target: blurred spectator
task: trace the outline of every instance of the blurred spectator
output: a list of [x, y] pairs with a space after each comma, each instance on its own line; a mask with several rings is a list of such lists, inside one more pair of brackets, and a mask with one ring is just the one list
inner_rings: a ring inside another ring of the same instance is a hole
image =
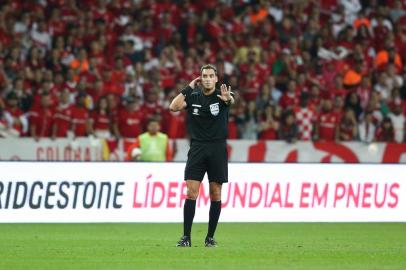
[[115, 132], [119, 137], [130, 138], [135, 138], [143, 132], [143, 128], [145, 116], [142, 112], [140, 106], [140, 99], [137, 97], [128, 96], [126, 100], [125, 108], [121, 109], [118, 116], [118, 126]]
[[26, 135], [28, 130], [28, 121], [26, 116], [21, 110], [18, 106], [18, 100], [17, 96], [14, 91], [7, 94], [7, 101], [6, 105], [0, 104], [1, 118], [0, 123], [1, 121], [1, 137], [18, 137]]
[[286, 86], [290, 78], [294, 76], [296, 67], [292, 59], [290, 50], [288, 48], [284, 48], [281, 53], [279, 58], [273, 63], [272, 68], [272, 74], [275, 76], [276, 80], [276, 86], [282, 90], [286, 89]]
[[242, 114], [238, 116], [239, 118], [237, 122], [238, 123], [239, 131], [240, 134], [242, 139], [256, 140], [257, 138], [259, 129], [258, 112], [256, 108], [255, 101], [249, 101], [246, 106], [244, 111], [243, 114]]
[[30, 36], [34, 44], [37, 46], [41, 49], [43, 55], [45, 54], [46, 50], [48, 50], [51, 46], [51, 35], [47, 29], [47, 26], [45, 21], [44, 20], [40, 20], [38, 21], [33, 23], [31, 28], [31, 32]]
[[357, 16], [357, 14], [361, 9], [362, 7], [359, 0], [339, 0], [339, 4], [343, 6], [344, 8], [345, 20], [347, 24], [352, 25]]
[[268, 84], [263, 84], [260, 90], [260, 92], [256, 100], [256, 106], [257, 110], [261, 111], [262, 110], [267, 106], [272, 105], [271, 89], [270, 89]]
[[279, 126], [278, 117], [278, 112], [275, 112], [275, 111], [274, 107], [270, 105], [266, 105], [264, 109], [263, 110], [263, 115], [261, 115], [261, 117], [259, 125], [259, 139], [262, 140], [273, 140], [278, 139], [278, 135], [280, 124]]
[[[89, 62], [87, 57], [87, 53], [86, 49], [83, 48], [79, 50], [78, 57], [72, 60], [71, 64], [70, 62], [70, 68], [76, 73], [74, 74], [79, 74], [79, 73], [88, 71], [89, 69]], [[79, 77], [77, 77], [76, 81], [78, 81]]]
[[112, 137], [112, 131], [111, 133], [112, 127], [112, 120], [108, 110], [108, 105], [106, 97], [101, 97], [98, 101], [98, 102], [93, 111], [91, 112], [89, 122], [90, 120], [89, 129], [89, 134], [91, 134], [98, 138], [107, 139]]
[[0, 137], [8, 137], [8, 130], [9, 124], [7, 120], [4, 115], [4, 110], [1, 106], [0, 109]]
[[295, 106], [299, 104], [299, 99], [296, 87], [296, 81], [294, 80], [290, 80], [288, 84], [286, 92], [284, 93], [279, 101], [279, 104], [283, 110], [290, 110], [294, 108]]
[[331, 99], [326, 99], [322, 101], [322, 106], [320, 114], [319, 114], [316, 126], [316, 139], [323, 141], [333, 141], [338, 139], [338, 124], [340, 120], [339, 116], [334, 112], [333, 112]]
[[73, 107], [70, 102], [70, 93], [68, 89], [64, 88], [61, 93], [59, 97], [59, 102], [55, 110], [54, 120], [52, 132], [52, 138], [59, 137], [68, 137], [74, 134], [68, 134], [72, 132], [72, 121]]
[[294, 110], [296, 122], [298, 126], [299, 134], [298, 136], [299, 140], [311, 140], [313, 135], [314, 129], [314, 121], [315, 123], [317, 117], [315, 109], [310, 106], [309, 105], [309, 94], [307, 93], [302, 93], [300, 99], [300, 106], [295, 107]]
[[393, 6], [390, 11], [390, 17], [392, 21], [396, 23], [399, 19], [406, 16], [406, 10], [403, 9], [402, 5], [402, 1], [398, 0], [395, 0]]
[[338, 131], [338, 139], [341, 141], [351, 141], [355, 139], [357, 135], [358, 131], [357, 129], [358, 125], [358, 123], [356, 119], [354, 111], [350, 108], [346, 108], [348, 109], [345, 109], [345, 112], [339, 124]]
[[353, 89], [358, 86], [360, 85], [362, 78], [363, 74], [362, 73], [362, 68], [363, 60], [361, 59], [355, 59], [354, 68], [350, 68], [344, 75], [343, 82], [345, 87], [350, 88], [348, 89]]
[[359, 140], [362, 142], [366, 143], [370, 143], [374, 141], [375, 140], [375, 136], [376, 128], [374, 123], [373, 122], [373, 117], [371, 113], [365, 113], [362, 120], [358, 126], [358, 130]]
[[281, 90], [276, 87], [276, 82], [274, 76], [268, 76], [266, 83], [267, 83], [270, 90], [271, 97], [271, 101], [270, 102], [274, 105], [278, 104], [280, 99], [282, 95], [282, 94]]
[[377, 125], [381, 122], [384, 117], [383, 113], [382, 113], [380, 101], [379, 93], [375, 92], [372, 92], [371, 97], [364, 112], [365, 113], [370, 113], [372, 114], [374, 123]]
[[389, 87], [388, 82], [388, 78], [386, 72], [381, 72], [379, 75], [378, 80], [374, 87], [374, 90], [378, 92], [380, 94], [380, 98], [384, 101], [387, 101], [390, 95], [392, 89]]
[[29, 120], [30, 128], [30, 134], [35, 140], [39, 140], [40, 138], [47, 137], [51, 137], [52, 133], [53, 119], [54, 115], [54, 111], [51, 106], [51, 101], [52, 102], [50, 94], [48, 92], [44, 92], [41, 94], [41, 98], [39, 106], [30, 111], [30, 116]]
[[89, 112], [85, 105], [87, 95], [84, 93], [79, 93], [76, 99], [76, 103], [74, 107], [73, 105], [72, 112], [72, 130], [75, 137], [79, 137], [88, 136], [90, 133], [90, 125]]
[[334, 85], [331, 89], [327, 94], [331, 99], [331, 97], [339, 95], [340, 96], [344, 96], [344, 97], [348, 94], [348, 90], [344, 87], [343, 83], [343, 79], [341, 75], [337, 74], [334, 79]]
[[129, 147], [127, 154], [126, 160], [131, 161], [146, 161], [150, 162], [165, 161], [172, 161], [172, 153], [168, 139], [168, 136], [165, 134], [160, 132], [160, 126], [159, 122], [155, 119], [149, 119], [147, 126], [147, 132], [143, 133], [137, 137], [136, 142]]
[[361, 105], [360, 99], [357, 93], [356, 92], [352, 92], [348, 94], [346, 98], [344, 107], [352, 110], [354, 114], [356, 120], [358, 120], [363, 111]]
[[400, 55], [392, 45], [388, 49], [379, 51], [376, 56], [374, 64], [376, 69], [379, 71], [385, 70], [387, 64], [390, 63], [396, 64], [395, 65], [399, 72], [400, 71], [404, 68], [403, 67], [402, 61]]
[[140, 111], [141, 111], [144, 118], [145, 119], [153, 118], [157, 114], [161, 115], [163, 109], [159, 101], [158, 90], [156, 89], [152, 89], [146, 94], [146, 98], [145, 103], [141, 105]]
[[405, 117], [403, 113], [403, 109], [402, 104], [400, 100], [397, 100], [394, 108], [393, 111], [388, 114], [389, 119], [390, 118], [393, 125], [394, 133], [394, 138], [395, 142], [400, 143], [404, 142], [405, 134]]
[[231, 106], [229, 110], [228, 130], [228, 139], [237, 139], [239, 138], [237, 118], [237, 107], [235, 106]]
[[295, 143], [298, 139], [299, 132], [295, 117], [293, 112], [289, 111], [287, 111], [282, 117], [282, 123], [279, 129], [279, 136], [278, 134], [279, 139], [284, 140], [289, 143]]
[[399, 75], [395, 65], [393, 63], [389, 63], [387, 67], [387, 85], [389, 89], [400, 88], [404, 83], [403, 77]]
[[356, 92], [358, 95], [360, 99], [360, 105], [362, 110], [365, 110], [368, 103], [369, 102], [372, 90], [371, 84], [371, 80], [369, 76], [364, 76], [362, 79], [361, 84], [356, 90]]
[[164, 126], [163, 130], [168, 136], [171, 139], [185, 138], [186, 136], [186, 111], [182, 110], [183, 111], [174, 112], [168, 109], [170, 108], [168, 106], [167, 109], [164, 109], [162, 115], [163, 119], [162, 124]]
[[378, 128], [375, 135], [376, 141], [381, 142], [394, 142], [395, 136], [394, 128], [392, 122], [390, 118], [386, 117], [385, 117]]

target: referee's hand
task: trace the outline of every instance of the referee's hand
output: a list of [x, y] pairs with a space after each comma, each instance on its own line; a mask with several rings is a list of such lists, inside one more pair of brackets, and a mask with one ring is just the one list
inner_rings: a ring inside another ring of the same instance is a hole
[[231, 86], [228, 86], [228, 87], [224, 84], [222, 84], [220, 88], [221, 92], [221, 95], [217, 95], [221, 100], [227, 103], [228, 103], [232, 100], [231, 91]]
[[199, 83], [201, 80], [200, 76], [196, 78], [189, 83], [189, 85], [193, 90], [196, 86], [198, 82]]

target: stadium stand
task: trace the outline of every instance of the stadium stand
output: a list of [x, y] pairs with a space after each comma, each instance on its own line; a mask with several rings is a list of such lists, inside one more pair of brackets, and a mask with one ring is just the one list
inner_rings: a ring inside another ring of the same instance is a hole
[[176, 1], [108, 0], [5, 0], [0, 3], [0, 137], [69, 137], [93, 135], [105, 137], [135, 137], [144, 131], [148, 118], [159, 117], [164, 132], [172, 139], [187, 137], [184, 113], [173, 113], [168, 110], [168, 104], [178, 91], [198, 74], [200, 65], [212, 63], [218, 67], [220, 80], [232, 86], [237, 103], [231, 111], [229, 127], [231, 139], [350, 141], [359, 140], [366, 141], [405, 142], [406, 88], [406, 1], [360, 1], [356, 0], [302, 1], [207, 1], [180, 0]]

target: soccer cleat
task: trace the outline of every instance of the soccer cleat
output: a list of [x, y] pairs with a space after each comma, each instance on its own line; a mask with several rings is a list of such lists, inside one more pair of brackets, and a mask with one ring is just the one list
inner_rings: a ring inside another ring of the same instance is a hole
[[213, 239], [215, 238], [210, 237], [206, 237], [205, 242], [205, 247], [217, 247], [217, 242]]
[[182, 236], [180, 240], [177, 242], [176, 247], [191, 247], [191, 241], [190, 237], [186, 236]]

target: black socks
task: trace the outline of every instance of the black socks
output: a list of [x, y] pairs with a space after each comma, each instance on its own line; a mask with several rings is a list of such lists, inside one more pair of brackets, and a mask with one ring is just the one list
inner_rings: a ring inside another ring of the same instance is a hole
[[184, 235], [189, 237], [190, 239], [191, 234], [191, 230], [195, 213], [196, 204], [196, 200], [186, 199], [184, 205]]
[[213, 237], [216, 230], [221, 211], [221, 201], [211, 201], [210, 209], [209, 214], [209, 219], [208, 232], [207, 237]]
[[[184, 235], [190, 237], [191, 235], [191, 230], [195, 213], [196, 205], [196, 200], [186, 199], [184, 205]], [[213, 237], [218, 223], [221, 211], [221, 201], [211, 201], [210, 209], [209, 214], [209, 220], [207, 237]]]

